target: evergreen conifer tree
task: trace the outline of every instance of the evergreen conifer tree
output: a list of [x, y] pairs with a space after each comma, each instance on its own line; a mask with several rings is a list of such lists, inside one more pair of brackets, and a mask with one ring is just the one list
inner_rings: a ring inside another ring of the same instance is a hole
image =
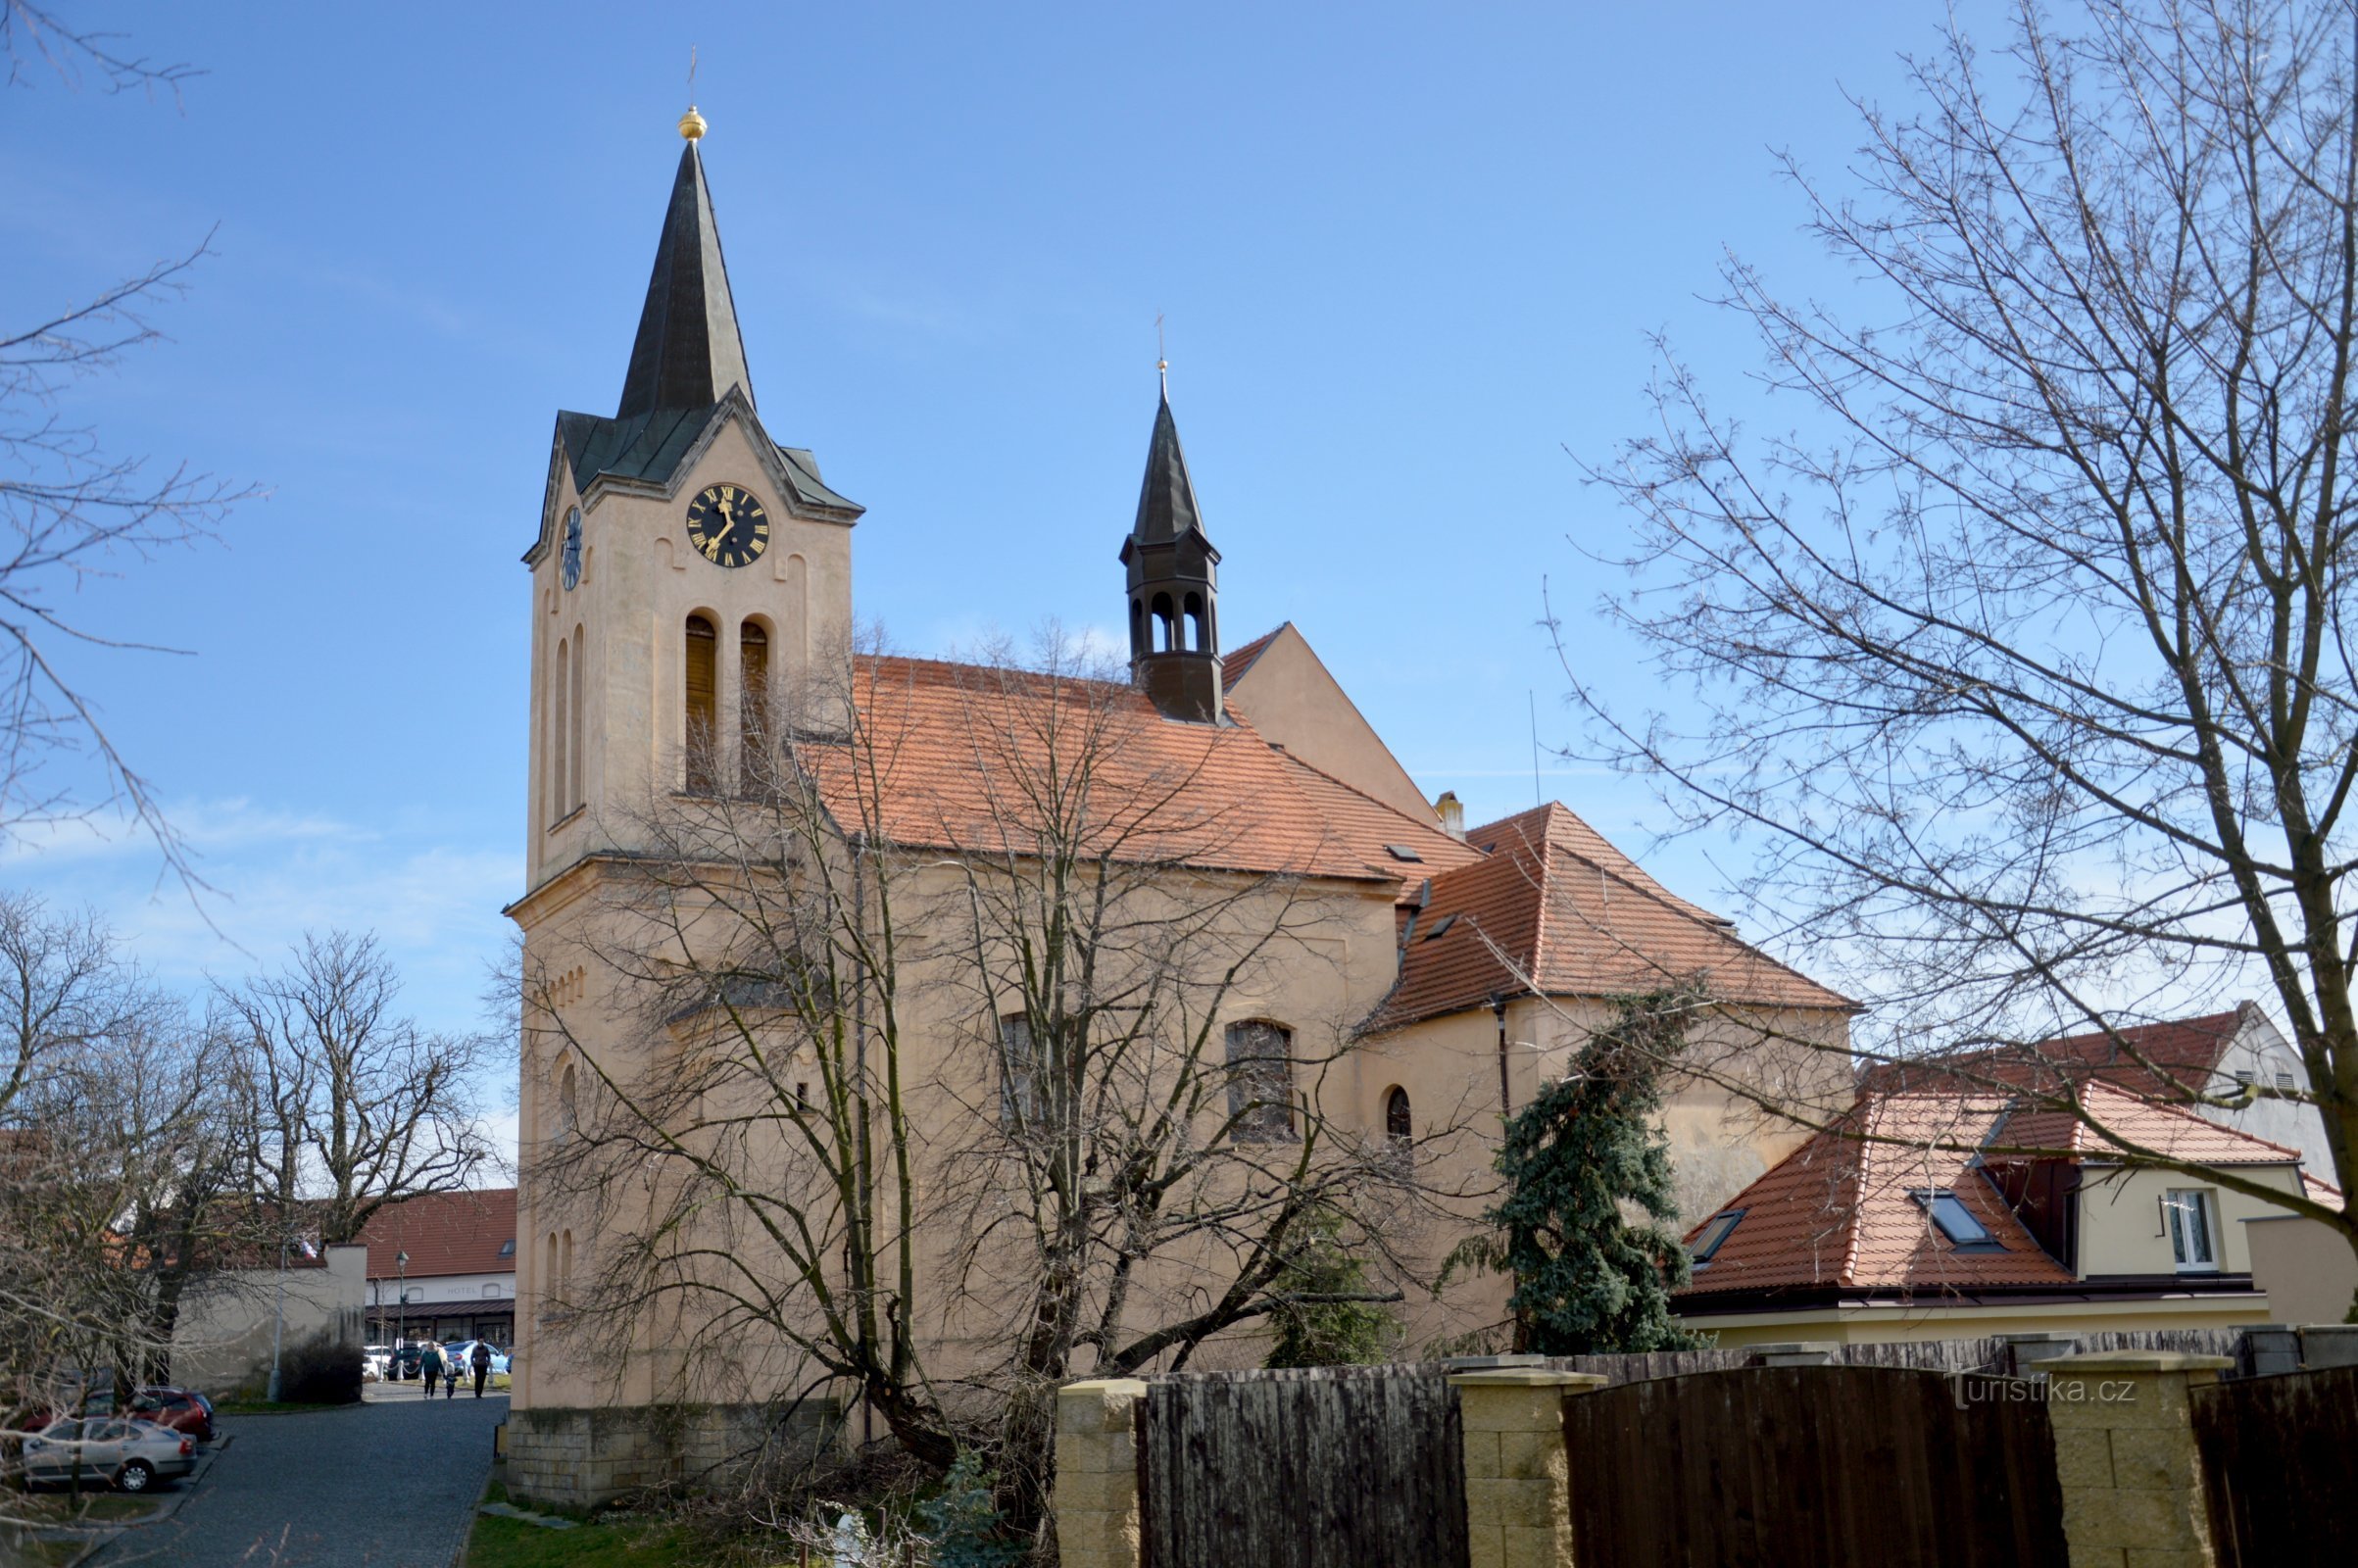
[[[1618, 1001], [1612, 1022], [1582, 1047], [1569, 1071], [1509, 1119], [1497, 1166], [1507, 1182], [1507, 1198], [1487, 1216], [1498, 1229], [1494, 1259], [1512, 1273], [1516, 1349], [1547, 1354], [1650, 1351], [1693, 1348], [1700, 1342], [1672, 1321], [1669, 1292], [1691, 1278], [1691, 1264], [1678, 1233], [1667, 1139], [1658, 1128], [1661, 1066], [1681, 1049], [1691, 996], [1665, 992]], [[1645, 1217], [1632, 1224], [1631, 1208]]]

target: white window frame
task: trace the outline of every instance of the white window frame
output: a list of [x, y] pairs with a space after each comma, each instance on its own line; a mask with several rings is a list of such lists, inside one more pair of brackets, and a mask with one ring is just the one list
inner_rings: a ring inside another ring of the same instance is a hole
[[[2172, 1247], [2177, 1272], [2184, 1274], [2211, 1274], [2220, 1272], [2218, 1231], [2212, 1221], [2216, 1208], [2215, 1195], [2208, 1189], [2171, 1189], [2162, 1198], [2164, 1228]], [[2198, 1240], [2201, 1256], [2189, 1258], [2188, 1239]]]

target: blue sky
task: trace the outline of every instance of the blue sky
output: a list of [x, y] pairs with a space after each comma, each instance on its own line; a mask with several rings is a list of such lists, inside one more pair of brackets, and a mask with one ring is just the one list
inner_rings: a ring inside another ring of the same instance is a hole
[[[377, 929], [404, 966], [422, 1016], [467, 1023], [520, 879], [525, 752], [526, 576], [554, 412], [614, 406], [674, 162], [692, 43], [711, 177], [762, 414], [779, 440], [815, 449], [831, 484], [869, 508], [856, 534], [856, 606], [914, 652], [942, 651], [997, 628], [1118, 623], [1118, 564], [1153, 414], [1156, 313], [1167, 317], [1172, 394], [1209, 531], [1224, 554], [1222, 625], [1231, 643], [1295, 619], [1429, 792], [1454, 787], [1477, 821], [1531, 802], [1530, 693], [1545, 743], [1576, 734], [1539, 619], [1543, 577], [1574, 626], [1576, 655], [1643, 701], [1645, 671], [1584, 620], [1627, 521], [1575, 466], [1644, 427], [1649, 331], [1664, 328], [1741, 405], [1753, 344], [1704, 303], [1725, 248], [1763, 265], [1786, 289], [1841, 300], [1852, 285], [1805, 241], [1772, 148], [1837, 176], [1859, 134], [1844, 95], [1901, 96], [1900, 52], [1930, 48], [1940, 6], [79, 6], [148, 53], [203, 67], [178, 108], [40, 77], [0, 95], [0, 301], [14, 321], [219, 232], [189, 295], [162, 314], [172, 340], [75, 391], [69, 414], [99, 423], [110, 445], [270, 486], [207, 547], [84, 591], [83, 618], [195, 653], [78, 661], [121, 743], [160, 786], [219, 889], [207, 924], [134, 842], [69, 833], [9, 852], [12, 880], [109, 909], [168, 978], [238, 973], [309, 925]], [[1550, 761], [1542, 785], [1635, 851], [1662, 818], [1641, 786]], [[1717, 846], [1683, 842], [1647, 854], [1674, 888], [1713, 899]]]

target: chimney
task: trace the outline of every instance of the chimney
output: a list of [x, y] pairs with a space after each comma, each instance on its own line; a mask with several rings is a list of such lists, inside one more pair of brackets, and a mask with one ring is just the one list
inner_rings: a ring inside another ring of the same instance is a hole
[[1465, 837], [1465, 827], [1463, 808], [1453, 791], [1445, 791], [1435, 803], [1434, 807], [1442, 829], [1453, 838], [1462, 841]]

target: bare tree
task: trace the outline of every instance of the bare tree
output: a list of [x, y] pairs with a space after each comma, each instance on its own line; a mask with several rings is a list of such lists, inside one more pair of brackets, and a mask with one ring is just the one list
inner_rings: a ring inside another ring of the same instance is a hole
[[159, 1373], [170, 1354], [184, 1288], [234, 1250], [246, 1205], [227, 1158], [214, 1045], [172, 999], [146, 982], [103, 928], [86, 915], [57, 913], [29, 898], [0, 898], [0, 1001], [10, 1015], [11, 1051], [19, 1065], [0, 1106], [0, 1398], [7, 1410], [73, 1399], [91, 1374], [110, 1372], [120, 1385]]
[[236, 1095], [240, 1152], [254, 1189], [292, 1226], [300, 1214], [322, 1246], [351, 1242], [379, 1208], [423, 1194], [461, 1190], [496, 1165], [497, 1156], [480, 1123], [481, 1081], [494, 1059], [487, 1035], [432, 1033], [394, 1011], [401, 985], [394, 967], [372, 937], [333, 932], [304, 937], [285, 969], [216, 991], [233, 1041], [226, 1065]]
[[[232, 507], [263, 492], [180, 466], [153, 472], [145, 460], [109, 452], [94, 429], [61, 415], [60, 403], [73, 382], [117, 368], [127, 353], [161, 340], [153, 311], [184, 289], [189, 270], [209, 253], [210, 239], [82, 300], [0, 328], [0, 830], [17, 832], [106, 808], [120, 809], [156, 843], [172, 874], [192, 890], [200, 885], [183, 843], [161, 808], [149, 780], [117, 745], [89, 689], [59, 662], [68, 647], [166, 652], [102, 629], [71, 609], [76, 589], [173, 548], [209, 538]], [[193, 70], [123, 54], [117, 37], [62, 21], [55, 8], [0, 0], [0, 48], [13, 85], [30, 82], [29, 63], [42, 62], [71, 88], [91, 72], [111, 89], [178, 90]]]
[[[1320, 1108], [1323, 1067], [1349, 1044], [1348, 1018], [1302, 1018], [1290, 1036], [1264, 1024], [1236, 1055], [1224, 1027], [1255, 999], [1325, 962], [1312, 942], [1334, 915], [1298, 874], [1238, 851], [1253, 808], [1197, 805], [1191, 788], [1218, 739], [1150, 745], [1143, 698], [1053, 641], [1027, 668], [1006, 657], [962, 666], [860, 657], [849, 692], [823, 678], [750, 723], [738, 767], [718, 758], [682, 776], [741, 779], [740, 793], [668, 796], [629, 825], [593, 913], [535, 941], [526, 971], [528, 1067], [553, 1114], [526, 1154], [531, 1191], [596, 1243], [543, 1327], [604, 1345], [656, 1332], [689, 1351], [674, 1397], [701, 1398], [694, 1359], [778, 1368], [867, 1402], [908, 1450], [937, 1465], [976, 1439], [995, 1446], [1014, 1515], [1034, 1519], [1045, 1485], [1054, 1385], [1076, 1374], [1180, 1364], [1213, 1337], [1303, 1300], [1288, 1268], [1339, 1231], [1382, 1263], [1387, 1223], [1424, 1200], [1397, 1150], [1334, 1130]], [[1335, 1298], [1399, 1300], [1393, 1282]]]
[[[1788, 165], [1816, 233], [1889, 310], [1863, 324], [1781, 296], [1741, 261], [1728, 265], [1724, 306], [1759, 331], [1775, 390], [1797, 396], [1811, 423], [1784, 437], [1748, 438], [1670, 353], [1652, 397], [1659, 428], [1591, 470], [1636, 514], [1638, 592], [1602, 605], [1691, 703], [1641, 715], [1618, 711], [1569, 650], [1564, 663], [1603, 755], [1658, 777], [1689, 827], [1744, 829], [1759, 847], [1746, 891], [1791, 921], [1787, 936], [1874, 1008], [1853, 1037], [1870, 1059], [1950, 1053], [1962, 1071], [2093, 1125], [2142, 1164], [2188, 1167], [2105, 1126], [2071, 1074], [2024, 1072], [2042, 1038], [2109, 1030], [2125, 1061], [2152, 1068], [2123, 1027], [2232, 987], [2264, 986], [2307, 1066], [2305, 1087], [2186, 1085], [2183, 1099], [2225, 1107], [2281, 1095], [2318, 1107], [2343, 1190], [2358, 1180], [2358, 948], [2346, 815], [2358, 776], [2358, 678], [2349, 636], [2353, 366], [2358, 350], [2358, 7], [2345, 0], [2087, 0], [2065, 27], [2025, 0], [1989, 57], [1952, 21], [1936, 55], [1909, 63], [1917, 106], [1902, 116], [1860, 104], [1866, 137], [1845, 194]], [[2203, 1175], [2333, 1225], [2358, 1248], [2358, 1214], [2284, 1194], [2229, 1169]]]

